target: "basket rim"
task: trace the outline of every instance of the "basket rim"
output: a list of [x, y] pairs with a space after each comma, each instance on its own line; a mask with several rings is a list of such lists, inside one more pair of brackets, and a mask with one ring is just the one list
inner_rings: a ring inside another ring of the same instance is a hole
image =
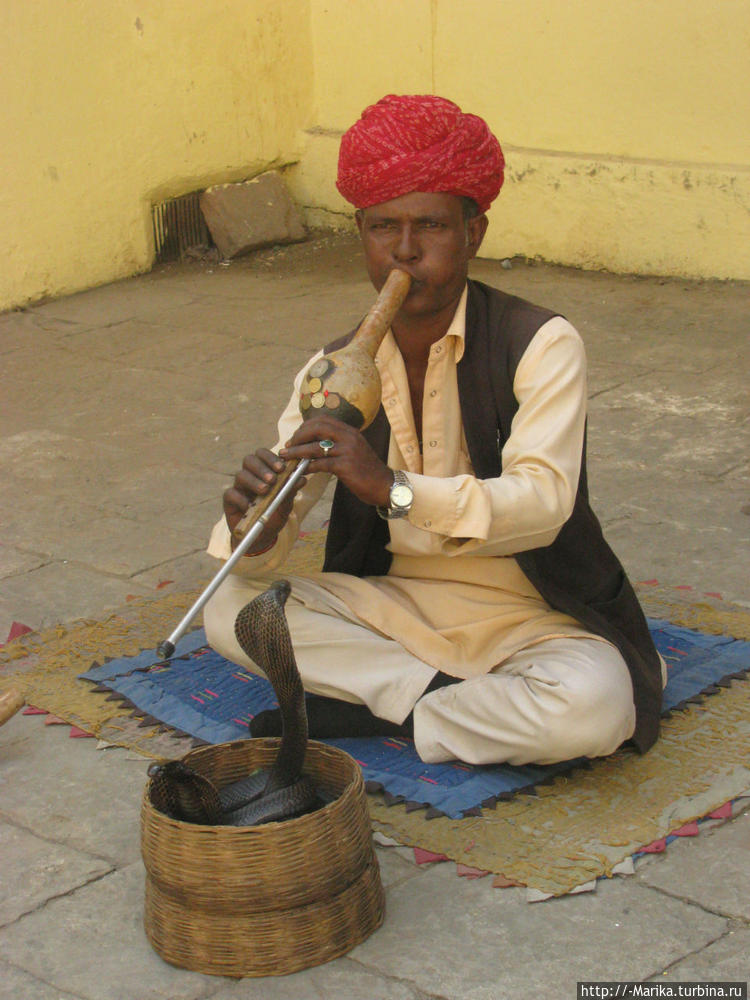
[[[156, 815], [160, 821], [182, 830], [210, 832], [217, 836], [240, 835], [244, 836], [267, 835], [282, 824], [286, 830], [295, 824], [309, 822], [311, 816], [316, 816], [320, 822], [331, 811], [337, 807], [344, 796], [358, 794], [360, 785], [365, 786], [360, 766], [352, 756], [340, 748], [315, 740], [309, 740], [302, 774], [307, 774], [308, 756], [310, 752], [338, 758], [341, 762], [351, 766], [352, 773], [350, 778], [334, 799], [312, 812], [297, 817], [248, 826], [201, 824], [172, 818], [155, 807], [150, 799], [151, 779], [146, 782], [142, 794], [142, 816], [149, 814]], [[184, 761], [193, 756], [218, 752], [224, 749], [238, 749], [250, 742], [270, 750], [282, 741], [277, 737], [259, 737], [246, 740], [237, 740], [195, 747], [178, 759]]]

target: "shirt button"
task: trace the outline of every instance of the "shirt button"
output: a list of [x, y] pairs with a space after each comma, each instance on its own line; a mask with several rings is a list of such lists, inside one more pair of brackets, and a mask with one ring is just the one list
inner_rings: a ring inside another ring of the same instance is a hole
[[440, 346], [436, 346], [435, 349], [435, 353], [437, 354], [441, 353], [442, 349], [442, 347]]
[[432, 390], [430, 393], [430, 397], [433, 398], [437, 395], [437, 390]]
[[429, 442], [429, 446], [432, 447], [436, 447], [438, 443], [436, 440], [432, 440]]
[[407, 450], [408, 453], [412, 453], [413, 451], [413, 446], [409, 445], [406, 450]]
[[431, 520], [428, 520], [424, 521], [424, 526], [427, 528], [431, 527]]

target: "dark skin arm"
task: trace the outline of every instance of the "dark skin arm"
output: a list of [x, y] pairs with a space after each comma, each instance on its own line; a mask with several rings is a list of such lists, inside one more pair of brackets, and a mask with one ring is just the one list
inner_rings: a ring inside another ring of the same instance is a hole
[[[309, 458], [308, 473], [324, 472], [335, 475], [360, 499], [369, 504], [387, 506], [394, 473], [378, 457], [359, 431], [331, 417], [319, 416], [303, 422], [278, 456], [268, 449], [262, 448], [246, 456], [233, 484], [223, 495], [224, 513], [231, 533], [253, 502], [268, 493], [288, 460]], [[271, 546], [288, 519], [296, 492], [307, 482], [303, 477], [270, 519], [248, 555], [256, 554]], [[322, 452], [319, 441], [327, 438], [335, 443], [326, 457]]]

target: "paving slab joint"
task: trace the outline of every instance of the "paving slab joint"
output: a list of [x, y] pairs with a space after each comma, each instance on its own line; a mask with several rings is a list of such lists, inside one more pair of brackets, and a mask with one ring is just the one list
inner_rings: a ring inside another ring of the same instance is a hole
[[656, 980], [668, 976], [670, 970], [680, 965], [689, 959], [702, 953], [713, 946], [718, 942], [728, 937], [732, 932], [732, 927], [728, 924], [724, 931], [713, 939], [700, 946], [677, 957], [661, 969], [650, 974], [641, 981], [645, 982]]
[[[0, 930], [4, 930], [22, 922], [28, 918], [44, 910], [51, 903], [73, 896], [79, 891], [115, 873], [118, 869], [112, 865], [107, 871], [95, 874], [76, 885], [65, 891], [48, 896], [36, 906], [19, 915], [6, 923], [0, 925]], [[94, 854], [89, 857], [96, 857]]]
[[375, 965], [369, 964], [348, 955], [347, 960], [357, 965], [359, 968], [368, 973], [390, 983], [397, 984], [411, 992], [414, 996], [414, 1000], [456, 1000], [458, 998], [430, 992], [428, 993], [421, 989], [411, 980], [386, 973]]

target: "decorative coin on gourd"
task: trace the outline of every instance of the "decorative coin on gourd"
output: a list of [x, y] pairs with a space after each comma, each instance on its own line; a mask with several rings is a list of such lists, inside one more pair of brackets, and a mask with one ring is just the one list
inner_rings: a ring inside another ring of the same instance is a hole
[[377, 300], [347, 345], [315, 360], [304, 375], [300, 391], [300, 406], [303, 418], [308, 419], [324, 409], [325, 413], [359, 429], [364, 429], [375, 419], [381, 404], [381, 380], [374, 360], [385, 333], [409, 291], [411, 279], [407, 273], [396, 268], [390, 274]]
[[300, 409], [305, 420], [322, 411], [360, 430], [372, 422], [380, 406], [381, 388], [379, 373], [372, 357], [355, 339], [349, 345], [314, 362], [304, 376], [300, 390]]

